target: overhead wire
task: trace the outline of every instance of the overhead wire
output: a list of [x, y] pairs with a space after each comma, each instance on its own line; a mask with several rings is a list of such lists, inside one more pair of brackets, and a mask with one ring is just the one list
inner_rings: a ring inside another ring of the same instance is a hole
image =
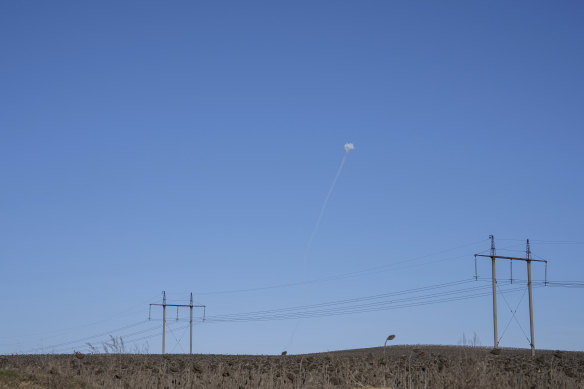
[[[449, 252], [470, 246], [474, 246], [487, 240], [486, 238], [481, 240], [446, 249], [399, 261], [389, 264], [371, 267], [365, 269], [324, 277], [314, 279], [305, 281], [277, 284], [259, 287], [223, 290], [207, 292], [197, 292], [196, 295], [214, 295], [229, 294], [253, 292], [258, 291], [292, 287], [324, 282], [334, 281], [378, 272], [388, 270], [401, 264], [413, 262], [433, 256]], [[465, 254], [454, 258], [460, 258], [466, 256]]]
[[[47, 331], [20, 335], [4, 336], [0, 338], [10, 338], [14, 339], [16, 337], [37, 337], [42, 336], [44, 340], [58, 337], [65, 333], [78, 329], [90, 327], [94, 325], [100, 324], [137, 312], [144, 309], [143, 306], [144, 302], [132, 305], [128, 307], [130, 308], [109, 315], [104, 318], [90, 323], [73, 326], [53, 331]], [[147, 302], [152, 300], [152, 297], [147, 300], [142, 300]], [[30, 343], [33, 341], [26, 341], [20, 343]], [[52, 335], [45, 336], [50, 333]]]
[[[131, 339], [127, 341], [127, 344], [132, 344], [141, 341], [153, 338], [154, 337], [161, 336], [158, 334], [153, 334], [155, 335], [151, 335], [138, 338], [134, 339]], [[189, 325], [185, 325], [187, 326], [179, 327], [176, 329], [179, 330], [189, 328]], [[159, 327], [158, 330], [160, 330]]]
[[116, 329], [110, 330], [97, 334], [91, 336], [85, 337], [70, 341], [63, 342], [58, 344], [47, 346], [34, 348], [24, 354], [33, 353], [42, 349], [55, 349], [60, 348], [64, 346], [75, 344], [84, 343], [89, 340], [105, 336], [121, 331], [141, 325], [147, 322], [149, 320], [143, 320], [138, 322], [127, 325]]
[[354, 304], [358, 302], [390, 296], [391, 294], [368, 296], [356, 299], [340, 300], [311, 305], [285, 308], [270, 310], [210, 316], [207, 318], [207, 322], [252, 321], [278, 320], [295, 318], [316, 317], [354, 313], [366, 312], [411, 306], [424, 305], [431, 303], [451, 301], [490, 294], [488, 285], [478, 286], [479, 287], [462, 288], [403, 298], [373, 302]]
[[[451, 286], [455, 286], [467, 283], [474, 282], [470, 279], [460, 280], [451, 282], [432, 285], [424, 287], [414, 288], [401, 291], [379, 294], [355, 298], [349, 299], [337, 300], [328, 302], [313, 304], [282, 308], [259, 311], [255, 311], [256, 314], [296, 310], [315, 308], [331, 305], [334, 305], [350, 303], [368, 300], [414, 293], [437, 289]], [[225, 317], [239, 315], [238, 312], [234, 314], [228, 314], [213, 316], [214, 317], [220, 316]]]
[[[584, 288], [584, 281], [576, 280], [569, 281], [563, 280], [553, 280], [537, 279], [533, 279], [532, 282], [533, 285], [538, 284], [551, 287]], [[514, 278], [512, 283], [518, 283], [527, 284], [529, 280], [523, 279]], [[478, 277], [478, 281], [487, 282], [492, 282], [491, 277]]]
[[[131, 344], [136, 342], [143, 338], [151, 338], [156, 336], [160, 336], [158, 332], [160, 331], [160, 326], [155, 326], [128, 333], [119, 334], [119, 332], [113, 331], [105, 335], [101, 334], [92, 338], [96, 338], [106, 336], [122, 339], [125, 344]], [[68, 342], [69, 346], [67, 347], [58, 347], [61, 345], [49, 346], [45, 349], [51, 350], [55, 350], [56, 353], [60, 353], [60, 351], [66, 351], [75, 349], [79, 350], [83, 348], [89, 349], [88, 343], [83, 341], [79, 342]], [[155, 332], [158, 333], [135, 339], [131, 338], [133, 337], [150, 333]], [[169, 323], [166, 328], [170, 328], [176, 325], [176, 323]], [[99, 341], [99, 344], [104, 344], [108, 341], [107, 337], [106, 339]]]
[[[538, 240], [530, 239], [530, 242], [534, 243], [543, 244], [584, 244], [584, 241], [559, 240]], [[525, 239], [503, 238], [497, 238], [497, 240], [510, 241], [518, 241], [525, 242]]]
[[[348, 309], [341, 309], [325, 311], [311, 312], [301, 312], [282, 315], [277, 315], [253, 317], [231, 318], [232, 319], [216, 320], [211, 318], [207, 319], [209, 323], [226, 322], [242, 322], [265, 321], [284, 320], [302, 318], [310, 318], [347, 315], [370, 312], [406, 308], [449, 302], [457, 301], [480, 297], [489, 296], [490, 291], [483, 292], [460, 296], [453, 296], [445, 298], [399, 304], [388, 304], [372, 307], [362, 307], [358, 308], [352, 307]], [[515, 288], [512, 292], [517, 292], [521, 288]]]

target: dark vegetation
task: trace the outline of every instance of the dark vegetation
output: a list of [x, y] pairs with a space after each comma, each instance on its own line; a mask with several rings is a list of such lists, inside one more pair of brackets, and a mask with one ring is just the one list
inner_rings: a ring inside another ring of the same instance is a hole
[[0, 356], [0, 388], [240, 388], [456, 388], [584, 388], [584, 352], [540, 351], [534, 359], [528, 350], [503, 349], [499, 355], [491, 354], [489, 349], [476, 347], [424, 346], [393, 346], [386, 349], [377, 348], [341, 351], [316, 354], [269, 356], [200, 355], [89, 354], [57, 355], [24, 355]]

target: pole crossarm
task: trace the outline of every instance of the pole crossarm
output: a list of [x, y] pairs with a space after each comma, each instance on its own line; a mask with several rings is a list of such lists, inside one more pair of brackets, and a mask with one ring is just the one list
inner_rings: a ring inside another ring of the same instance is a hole
[[159, 304], [153, 303], [149, 305], [152, 306], [163, 306], [182, 307], [187, 307], [206, 308], [206, 306], [204, 305], [193, 305], [185, 304], [187, 305], [175, 304]]
[[511, 257], [504, 256], [490, 255], [476, 254], [473, 256], [478, 257], [482, 257], [500, 259], [517, 260], [539, 262], [547, 263], [549, 261], [545, 260], [531, 259], [527, 258]]

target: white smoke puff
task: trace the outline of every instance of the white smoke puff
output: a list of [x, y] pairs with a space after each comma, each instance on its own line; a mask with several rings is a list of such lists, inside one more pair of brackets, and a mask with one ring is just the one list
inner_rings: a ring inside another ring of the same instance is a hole
[[346, 153], [349, 153], [350, 151], [354, 150], [354, 147], [353, 143], [347, 143], [344, 145], [344, 149]]

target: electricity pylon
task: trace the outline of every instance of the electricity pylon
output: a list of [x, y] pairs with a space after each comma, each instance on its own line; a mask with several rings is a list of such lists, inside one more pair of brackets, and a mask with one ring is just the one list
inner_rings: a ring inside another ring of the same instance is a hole
[[193, 305], [193, 295], [191, 291], [190, 296], [190, 304], [187, 305], [183, 304], [167, 304], [166, 299], [166, 293], [167, 292], [163, 291], [163, 304], [155, 304], [157, 303], [150, 304], [150, 310], [152, 306], [163, 306], [163, 320], [162, 343], [162, 354], [166, 353], [165, 352], [165, 336], [166, 314], [166, 307], [169, 306], [173, 307], [177, 307], [177, 321], [178, 319], [178, 307], [190, 307], [190, 354], [192, 354], [193, 327], [193, 308], [204, 308], [203, 320], [205, 320], [206, 305]]
[[529, 239], [527, 239], [526, 248], [526, 258], [511, 257], [505, 256], [497, 256], [495, 249], [494, 236], [490, 235], [489, 237], [491, 241], [491, 250], [490, 255], [475, 254], [475, 278], [478, 279], [477, 264], [477, 257], [484, 257], [491, 258], [492, 264], [493, 317], [494, 327], [494, 348], [497, 349], [499, 341], [497, 331], [497, 311], [496, 288], [496, 276], [495, 263], [497, 259], [506, 259], [511, 261], [524, 261], [527, 263], [528, 283], [529, 304], [530, 318], [530, 326], [531, 338], [530, 343], [532, 356], [535, 356], [534, 335], [533, 310], [532, 285], [531, 274], [531, 262], [541, 262], [545, 263], [545, 274], [546, 272], [545, 284], [547, 284], [547, 260], [539, 260], [531, 258], [531, 253]]

